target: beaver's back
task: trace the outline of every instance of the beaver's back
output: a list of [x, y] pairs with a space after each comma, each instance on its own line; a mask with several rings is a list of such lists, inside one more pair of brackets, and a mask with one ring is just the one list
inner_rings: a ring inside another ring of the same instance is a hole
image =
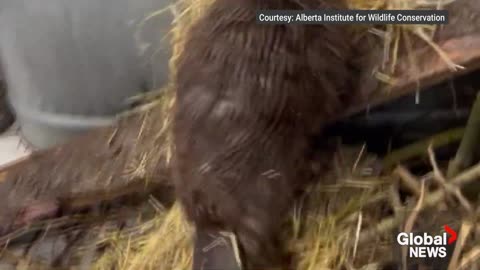
[[277, 251], [275, 241], [281, 222], [292, 203], [294, 191], [303, 187], [312, 177], [310, 161], [310, 136], [318, 134], [323, 124], [345, 108], [352, 90], [352, 80], [347, 60], [350, 56], [349, 34], [343, 25], [258, 25], [255, 19], [256, 7], [276, 9], [301, 9], [294, 0], [272, 1], [246, 1], [232, 7], [230, 0], [218, 0], [188, 34], [187, 46], [178, 63], [177, 94], [174, 135], [176, 146], [176, 182], [178, 194], [184, 205], [188, 215], [198, 226], [209, 228], [216, 226], [236, 232], [248, 255], [262, 257], [271, 263]]
[[[217, 2], [202, 20], [196, 24], [189, 33], [186, 48], [178, 63], [178, 99], [182, 103], [193, 101], [192, 110], [206, 112], [208, 107], [207, 100], [219, 103], [213, 113], [229, 107], [220, 101], [234, 103], [236, 114], [262, 115], [273, 120], [298, 120], [298, 114], [302, 114], [303, 126], [309, 127], [320, 119], [324, 120], [330, 118], [343, 107], [343, 100], [352, 95], [348, 79], [349, 69], [346, 62], [350, 55], [350, 39], [345, 26], [335, 25], [261, 25], [256, 23], [255, 18], [256, 9], [252, 7], [222, 5], [226, 0]], [[291, 3], [296, 1], [277, 1], [282, 8], [299, 9], [299, 5]], [[268, 3], [273, 1], [265, 1], [260, 6], [276, 7]], [[246, 2], [260, 2], [251, 0]]]

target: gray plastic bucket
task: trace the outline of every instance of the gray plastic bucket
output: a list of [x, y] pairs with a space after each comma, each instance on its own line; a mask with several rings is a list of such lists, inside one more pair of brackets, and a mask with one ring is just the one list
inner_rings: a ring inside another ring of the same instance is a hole
[[166, 7], [170, 1], [137, 0], [5, 0], [0, 3], [0, 57], [7, 83], [9, 100], [14, 110], [23, 135], [34, 147], [45, 148], [65, 141], [90, 129], [111, 124], [117, 114], [128, 107], [127, 99], [149, 89], [156, 88], [164, 84], [168, 77], [168, 61], [170, 53], [168, 40], [163, 38], [169, 29], [172, 18], [171, 13], [166, 12], [147, 22], [139, 33], [138, 24], [150, 13]]
[[29, 144], [35, 148], [47, 148], [64, 142], [87, 131], [95, 128], [107, 126], [115, 122], [115, 118], [106, 116], [105, 117], [85, 116], [43, 112], [24, 109], [16, 105], [17, 119], [21, 127], [21, 135], [26, 139]]

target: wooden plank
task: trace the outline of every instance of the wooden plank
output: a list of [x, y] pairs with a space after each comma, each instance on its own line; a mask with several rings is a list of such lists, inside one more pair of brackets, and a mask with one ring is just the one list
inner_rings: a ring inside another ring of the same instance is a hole
[[480, 15], [480, 0], [457, 0], [446, 7], [449, 12], [449, 24], [440, 26], [434, 38], [435, 43], [443, 50], [450, 60], [457, 64], [465, 67], [465, 69], [452, 72], [435, 50], [424, 41], [411, 34], [411, 41], [415, 50], [412, 55], [418, 65], [414, 70], [404, 50], [401, 50], [398, 61], [396, 77], [397, 84], [378, 92], [378, 81], [371, 74], [377, 64], [381, 61], [382, 45], [377, 43], [365, 45], [361, 41], [360, 45], [367, 46], [366, 56], [360, 61], [367, 63], [363, 68], [363, 74], [359, 92], [369, 98], [361, 102], [340, 115], [339, 119], [349, 116], [364, 110], [369, 107], [373, 107], [406, 95], [411, 94], [418, 90], [423, 90], [447, 79], [467, 73], [480, 68]]
[[453, 62], [464, 67], [464, 69], [459, 69], [456, 71], [452, 71], [439, 54], [432, 49], [428, 50], [422, 49], [413, 54], [419, 64], [416, 70], [409, 68], [410, 64], [408, 59], [404, 57], [400, 59], [399, 67], [399, 74], [396, 85], [385, 89], [381, 92], [372, 93], [370, 99], [363, 103], [356, 105], [348, 110], [338, 118], [344, 118], [364, 110], [369, 107], [373, 107], [395, 99], [405, 95], [411, 94], [418, 90], [422, 90], [453, 77], [459, 76], [480, 68], [480, 33], [474, 35], [450, 39], [439, 44], [439, 46]]

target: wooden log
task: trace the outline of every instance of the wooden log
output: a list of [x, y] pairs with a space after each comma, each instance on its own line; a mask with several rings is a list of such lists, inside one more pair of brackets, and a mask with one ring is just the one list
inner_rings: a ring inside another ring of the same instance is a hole
[[0, 229], [13, 229], [11, 222], [17, 222], [11, 218], [18, 217], [18, 213], [28, 213], [29, 207], [37, 210], [40, 205], [51, 205], [52, 202], [59, 203], [62, 210], [71, 210], [95, 205], [103, 201], [131, 195], [137, 198], [139, 194], [159, 193], [163, 197], [158, 200], [165, 199], [168, 203], [174, 195], [170, 183], [170, 171], [167, 167], [168, 154], [165, 148], [167, 138], [165, 134], [159, 131], [163, 128], [162, 114], [160, 108], [155, 108], [150, 110], [120, 119], [114, 126], [94, 130], [67, 143], [51, 149], [35, 152], [29, 156], [0, 168], [0, 203], [3, 209], [0, 213]]

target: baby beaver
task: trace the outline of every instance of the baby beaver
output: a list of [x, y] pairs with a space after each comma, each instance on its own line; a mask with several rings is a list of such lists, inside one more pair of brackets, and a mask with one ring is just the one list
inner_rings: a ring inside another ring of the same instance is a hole
[[354, 70], [348, 62], [352, 55], [351, 37], [345, 25], [261, 25], [256, 23], [256, 11], [260, 9], [283, 9], [294, 10], [333, 8], [341, 8], [345, 6], [338, 0], [216, 0], [201, 19], [188, 31], [186, 48], [178, 61], [176, 104], [174, 121], [175, 155], [175, 183], [178, 197], [183, 204], [188, 217], [196, 226], [197, 230], [227, 230], [235, 233], [249, 269], [263, 269], [285, 264], [279, 240], [281, 226], [293, 204], [294, 197], [315, 177], [312, 167], [312, 137], [320, 134], [323, 127], [336, 114], [345, 110], [354, 94]]

